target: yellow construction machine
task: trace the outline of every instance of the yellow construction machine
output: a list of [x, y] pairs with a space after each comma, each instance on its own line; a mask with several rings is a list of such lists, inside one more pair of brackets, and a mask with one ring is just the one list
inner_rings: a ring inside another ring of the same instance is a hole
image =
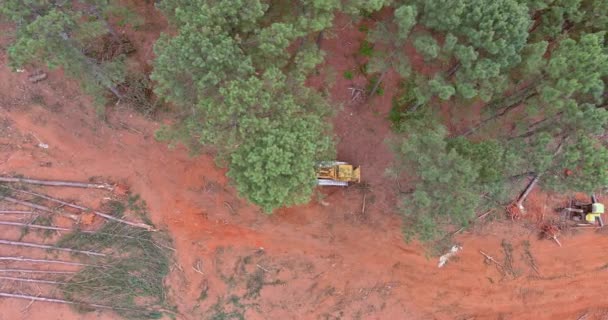
[[604, 214], [604, 204], [599, 202], [594, 194], [591, 197], [591, 202], [583, 202], [571, 199], [567, 208], [563, 208], [567, 218], [576, 222], [588, 224], [594, 224], [600, 227], [604, 226], [602, 215]]
[[316, 167], [317, 185], [322, 186], [338, 186], [345, 187], [349, 185], [349, 183], [360, 183], [361, 175], [360, 167], [356, 167], [345, 162], [331, 161], [325, 161], [317, 163]]

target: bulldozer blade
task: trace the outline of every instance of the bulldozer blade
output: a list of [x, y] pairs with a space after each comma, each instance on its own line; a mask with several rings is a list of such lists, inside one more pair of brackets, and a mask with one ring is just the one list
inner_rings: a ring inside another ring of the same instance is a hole
[[317, 179], [317, 185], [322, 186], [335, 186], [346, 187], [348, 186], [348, 182], [342, 181], [338, 181], [326, 179]]

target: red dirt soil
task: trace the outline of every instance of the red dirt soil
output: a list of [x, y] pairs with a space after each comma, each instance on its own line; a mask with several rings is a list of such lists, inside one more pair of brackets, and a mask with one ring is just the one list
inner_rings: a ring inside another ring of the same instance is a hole
[[[331, 90], [332, 101], [344, 103], [334, 119], [340, 159], [362, 165], [364, 178], [369, 185], [365, 213], [361, 212], [363, 191], [356, 188], [324, 190], [325, 198], [305, 206], [283, 209], [269, 217], [237, 196], [225, 177], [225, 170], [217, 168], [209, 156], [190, 156], [184, 148], [171, 149], [153, 139], [153, 132], [159, 125], [123, 108], [112, 110], [105, 122], [96, 117], [88, 99], [58, 71], [51, 72], [48, 80], [35, 84], [27, 82], [27, 74], [12, 73], [6, 66], [6, 56], [0, 59], [0, 175], [21, 174], [29, 177], [86, 181], [92, 177], [123, 183], [147, 201], [154, 224], [171, 232], [177, 252], [175, 263], [167, 280], [169, 299], [179, 307], [178, 319], [205, 319], [215, 312], [213, 305], [234, 295], [244, 298], [246, 277], [262, 270], [266, 280], [259, 294], [241, 299], [250, 306], [243, 310], [246, 319], [576, 319], [587, 313], [586, 319], [604, 319], [608, 311], [603, 299], [608, 293], [605, 249], [608, 249], [608, 236], [587, 230], [561, 237], [562, 247], [538, 236], [538, 229], [520, 222], [487, 222], [473, 231], [460, 234], [456, 239], [464, 249], [442, 269], [437, 268], [437, 259], [428, 256], [419, 244], [406, 244], [402, 239], [400, 222], [395, 209], [395, 184], [383, 174], [392, 160], [385, 140], [391, 136], [387, 117], [391, 104], [389, 92], [394, 91], [398, 79], [389, 73], [384, 82], [385, 95], [373, 98], [368, 104], [351, 105], [348, 87], [353, 83], [365, 86], [364, 79], [345, 80], [342, 72], [356, 67], [354, 55], [363, 36], [355, 27], [342, 28], [348, 21], [341, 17], [335, 24], [335, 37], [323, 40], [322, 48], [330, 52], [324, 70], [332, 67], [337, 75]], [[67, 306], [37, 302], [28, 307], [29, 301], [0, 299], [0, 319], [116, 319], [112, 312], [78, 313]], [[503, 275], [493, 263], [484, 263], [480, 249], [504, 264], [503, 239], [513, 246], [513, 275]], [[532, 269], [526, 254], [525, 241], [529, 243], [539, 274]], [[538, 210], [538, 201], [545, 201], [549, 212], [554, 204], [541, 199], [533, 193], [536, 205], [528, 208], [529, 215]], [[3, 229], [4, 238], [14, 239], [15, 234]], [[1, 254], [15, 253], [13, 249], [0, 247]], [[49, 145], [48, 149], [39, 148], [37, 139]], [[78, 196], [76, 191], [64, 191], [67, 197]], [[193, 269], [199, 264], [202, 274]]]

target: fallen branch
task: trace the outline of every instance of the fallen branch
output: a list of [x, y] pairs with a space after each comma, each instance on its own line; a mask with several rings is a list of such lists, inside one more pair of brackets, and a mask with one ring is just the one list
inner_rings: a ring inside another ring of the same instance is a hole
[[461, 228], [452, 233], [451, 236], [453, 236], [461, 232], [465, 229], [465, 227], [461, 227]]
[[560, 247], [562, 247], [562, 245], [560, 241], [558, 240], [557, 236], [554, 235], [552, 238], [559, 246]]
[[33, 214], [34, 212], [35, 211], [17, 210], [0, 210], [0, 214]]
[[19, 273], [34, 273], [53, 274], [73, 274], [77, 272], [75, 271], [62, 271], [44, 270], [24, 269], [0, 269], [0, 273], [4, 272], [8, 273], [12, 272]]
[[230, 203], [226, 201], [223, 202], [223, 203], [225, 207], [227, 207], [232, 215], [236, 214], [234, 209]]
[[66, 187], [85, 188], [104, 189], [112, 191], [113, 187], [111, 185], [105, 184], [86, 183], [66, 181], [50, 180], [41, 180], [22, 178], [4, 177], [0, 177], [0, 182], [23, 183], [49, 186]]
[[347, 89], [351, 90], [351, 101], [353, 102], [357, 100], [364, 99], [364, 97], [365, 93], [363, 89], [358, 88], [354, 87], [350, 87]]
[[361, 214], [364, 215], [365, 215], [366, 203], [366, 194], [363, 195], [362, 203]]
[[48, 207], [36, 204], [30, 202], [17, 199], [11, 197], [3, 196], [5, 197], [0, 197], [0, 200], [4, 200], [13, 203], [28, 207], [49, 213], [56, 214], [66, 217], [75, 221], [78, 221], [78, 216], [71, 214], [54, 210]]
[[204, 276], [205, 275], [203, 271], [202, 273], [202, 264], [200, 260], [198, 259], [197, 258], [195, 265], [192, 266], [192, 269], [196, 272]]
[[531, 266], [538, 276], [539, 274], [540, 276], [540, 273], [535, 263], [533, 262], [532, 261]]
[[503, 270], [505, 269], [504, 266], [497, 261], [495, 259], [484, 252], [480, 250], [479, 251], [487, 260], [492, 262], [502, 269]]
[[66, 282], [54, 281], [49, 280], [33, 279], [24, 278], [10, 277], [0, 276], [0, 280], [5, 280], [23, 282], [39, 283], [44, 284], [66, 284]]
[[112, 216], [108, 214], [104, 213], [82, 206], [67, 202], [39, 193], [8, 187], [12, 190], [26, 194], [32, 195], [50, 201], [61, 204], [65, 206], [80, 210], [87, 212], [91, 212], [106, 219], [118, 222], [132, 226], [146, 229], [149, 231], [157, 231], [153, 227], [147, 224], [141, 223], [135, 223], [131, 222]]
[[47, 73], [43, 72], [36, 72], [28, 77], [28, 80], [32, 83], [36, 83], [44, 80], [47, 79]]
[[378, 78], [375, 83], [374, 86], [370, 92], [369, 96], [367, 97], [371, 98], [375, 94], [379, 87], [384, 77], [389, 70], [389, 69], [384, 70], [382, 73]]
[[495, 210], [496, 209], [491, 209], [489, 210], [483, 214], [476, 218], [477, 220], [482, 219], [484, 218]]
[[18, 257], [4, 257], [0, 256], [0, 261], [16, 261], [23, 262], [42, 263], [59, 264], [75, 266], [80, 266], [97, 267], [99, 266], [83, 263], [66, 261], [47, 259], [37, 259]]
[[154, 241], [137, 237], [124, 235], [120, 235], [109, 233], [85, 230], [76, 230], [68, 228], [49, 226], [30, 224], [17, 222], [5, 221], [0, 221], [0, 225], [3, 225], [20, 227], [49, 230], [62, 231], [71, 232], [76, 231], [89, 234], [100, 234], [112, 236], [116, 237], [134, 239], [146, 241], [150, 242], [158, 246], [174, 251], [177, 251], [174, 248], [154, 242]]
[[58, 247], [47, 245], [38, 244], [25, 242], [14, 241], [4, 240], [0, 240], [0, 245], [6, 245], [19, 246], [37, 248], [41, 249], [45, 249], [75, 253], [97, 256], [106, 256], [105, 254], [97, 252], [88, 251], [72, 249], [68, 248]]

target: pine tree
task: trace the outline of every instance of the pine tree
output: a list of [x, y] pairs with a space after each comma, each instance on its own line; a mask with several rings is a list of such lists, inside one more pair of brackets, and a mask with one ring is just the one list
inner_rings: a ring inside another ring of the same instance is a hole
[[[152, 77], [157, 83], [156, 91], [158, 95], [184, 109], [186, 113], [181, 123], [172, 130], [165, 129], [157, 134], [160, 138], [192, 140], [216, 150], [219, 162], [228, 166], [228, 173], [241, 195], [269, 212], [280, 207], [302, 203], [310, 198], [315, 184], [314, 163], [318, 160], [331, 158], [333, 154], [333, 139], [326, 118], [330, 108], [321, 96], [305, 86], [306, 77], [323, 59], [323, 54], [309, 39], [331, 25], [335, 11], [341, 3], [333, 0], [323, 1], [301, 0], [297, 6], [271, 5], [264, 1], [224, 0], [220, 1], [198, 0], [164, 0], [159, 6], [177, 28], [176, 36], [163, 35], [155, 47], [156, 57]], [[286, 49], [293, 43], [300, 43], [293, 54]]]
[[51, 68], [61, 68], [70, 76], [79, 80], [85, 92], [94, 96], [100, 107], [105, 103], [106, 90], [110, 91], [118, 98], [123, 97], [116, 87], [124, 81], [125, 73], [121, 57], [107, 61], [99, 61], [93, 57], [87, 56], [85, 48], [99, 39], [104, 35], [113, 31], [106, 17], [127, 14], [131, 14], [127, 9], [117, 7], [108, 1], [96, 1], [88, 2], [82, 5], [74, 5], [70, 2], [59, 4], [54, 2], [27, 0], [7, 0], [0, 3], [0, 15], [8, 19], [16, 24], [16, 37], [7, 49], [8, 53], [10, 66], [14, 69], [22, 68], [26, 66], [44, 64]]
[[473, 216], [480, 200], [476, 183], [479, 174], [475, 164], [461, 155], [453, 148], [449, 148], [446, 131], [444, 127], [440, 125], [427, 113], [408, 124], [417, 130], [408, 130], [407, 138], [402, 139], [393, 145], [397, 160], [392, 172], [400, 176], [407, 177], [413, 191], [401, 199], [401, 210], [404, 220], [404, 234], [408, 240], [415, 237], [423, 241], [430, 241], [435, 240], [443, 236], [447, 230], [446, 226], [453, 224], [465, 226]]
[[413, 43], [417, 51], [424, 56], [426, 62], [435, 59], [439, 54], [440, 47], [437, 42], [432, 36], [428, 35], [420, 35], [415, 38]]

